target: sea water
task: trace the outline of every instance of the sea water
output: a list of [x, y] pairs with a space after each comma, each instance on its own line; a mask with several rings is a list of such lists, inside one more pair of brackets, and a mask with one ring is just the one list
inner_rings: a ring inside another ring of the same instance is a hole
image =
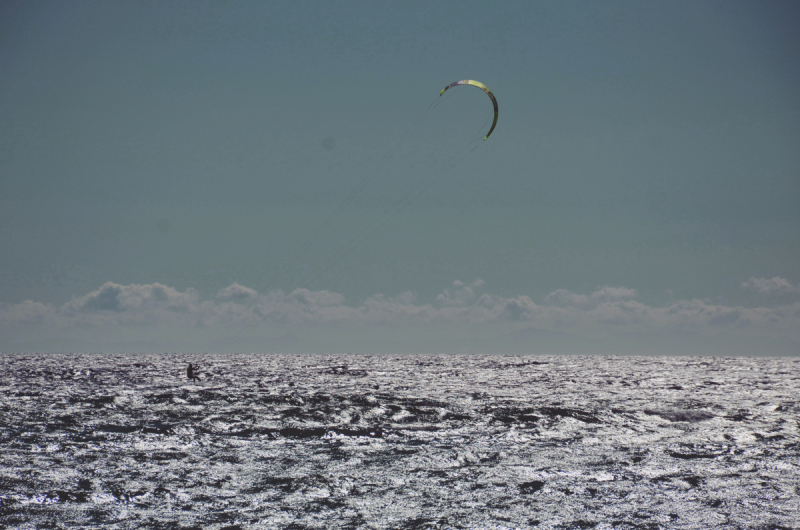
[[[745, 529], [796, 529], [800, 520], [800, 358], [773, 358], [357, 355], [57, 354], [0, 356], [0, 528], [273, 528], [277, 529], [330, 528]], [[199, 380], [187, 379], [186, 366], [196, 364]]]

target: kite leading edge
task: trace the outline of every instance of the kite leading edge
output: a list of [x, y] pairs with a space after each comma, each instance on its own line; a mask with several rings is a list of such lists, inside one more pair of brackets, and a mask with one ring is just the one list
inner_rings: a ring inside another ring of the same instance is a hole
[[498, 117], [498, 104], [493, 94], [486, 86], [479, 82], [474, 80], [460, 80], [447, 86], [441, 91], [440, 96], [444, 94], [445, 91], [455, 86], [462, 85], [472, 85], [484, 91], [488, 95], [492, 102], [494, 107], [494, 119], [490, 129], [484, 138], [485, 141], [492, 133], [496, 125]]

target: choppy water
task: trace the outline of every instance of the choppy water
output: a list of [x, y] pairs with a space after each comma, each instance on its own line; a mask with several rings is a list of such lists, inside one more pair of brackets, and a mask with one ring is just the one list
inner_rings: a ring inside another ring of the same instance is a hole
[[[5, 355], [0, 361], [0, 528], [363, 528], [764, 529], [798, 528], [800, 517], [800, 359], [450, 356], [234, 355]], [[201, 382], [187, 381], [186, 363], [200, 363]]]

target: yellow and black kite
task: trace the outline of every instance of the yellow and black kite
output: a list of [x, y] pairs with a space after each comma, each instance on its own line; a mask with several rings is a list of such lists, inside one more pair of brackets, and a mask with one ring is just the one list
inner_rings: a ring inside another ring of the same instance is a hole
[[484, 91], [488, 95], [492, 102], [494, 107], [494, 119], [490, 129], [484, 139], [485, 140], [491, 135], [496, 125], [498, 117], [498, 104], [493, 94], [486, 86], [479, 82], [474, 80], [460, 80], [449, 85], [441, 91], [440, 96], [444, 94], [445, 91], [455, 86], [462, 85], [472, 85]]

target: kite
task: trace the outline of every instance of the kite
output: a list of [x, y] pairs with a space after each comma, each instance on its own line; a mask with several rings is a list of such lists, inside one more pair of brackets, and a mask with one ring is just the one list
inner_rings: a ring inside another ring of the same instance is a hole
[[498, 117], [498, 104], [493, 94], [486, 86], [479, 82], [474, 80], [460, 80], [449, 85], [441, 91], [440, 96], [444, 94], [445, 91], [455, 86], [462, 85], [472, 85], [484, 91], [488, 95], [492, 102], [494, 107], [494, 119], [490, 129], [484, 138], [485, 141], [492, 133], [496, 125]]

